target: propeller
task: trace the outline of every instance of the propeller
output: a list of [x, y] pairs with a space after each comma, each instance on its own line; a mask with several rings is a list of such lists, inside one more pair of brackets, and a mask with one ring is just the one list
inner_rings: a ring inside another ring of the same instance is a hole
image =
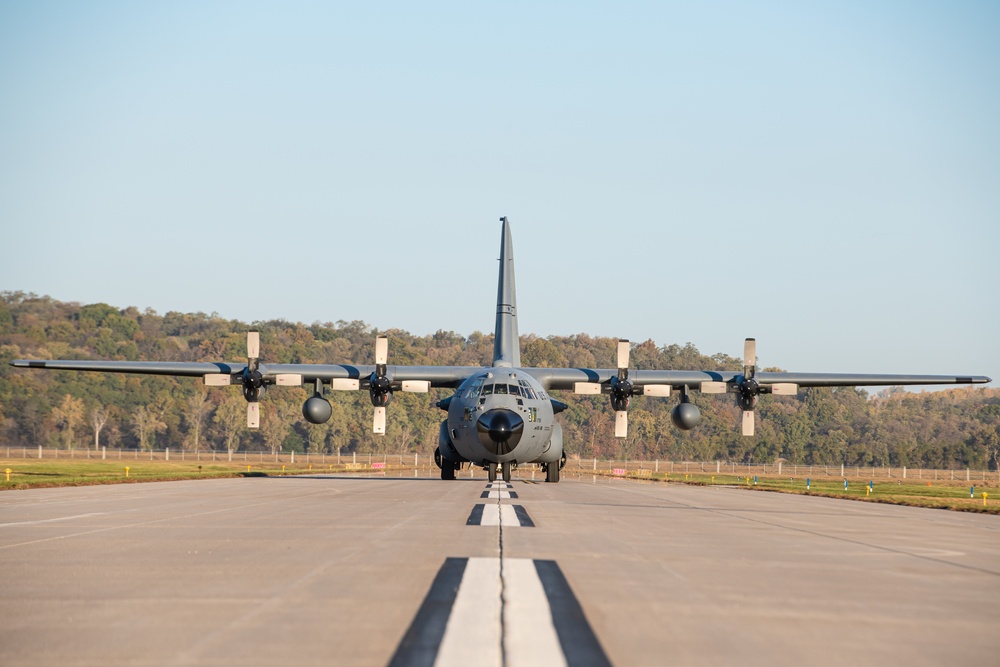
[[333, 378], [329, 384], [333, 391], [368, 390], [374, 410], [373, 425], [373, 433], [381, 435], [386, 434], [386, 407], [391, 402], [394, 391], [428, 393], [432, 382], [425, 380], [410, 380], [396, 381], [391, 378], [387, 371], [388, 339], [385, 335], [378, 335], [375, 342], [375, 371], [363, 379], [341, 378]]
[[247, 426], [252, 429], [260, 428], [260, 412], [259, 401], [264, 394], [267, 384], [275, 384], [281, 386], [300, 386], [303, 382], [303, 376], [299, 374], [277, 374], [266, 377], [259, 362], [260, 348], [260, 335], [258, 330], [252, 330], [247, 332], [247, 364], [241, 374], [225, 374], [215, 373], [203, 375], [203, 379], [206, 386], [227, 386], [237, 383], [241, 385], [244, 397], [247, 401]]
[[376, 368], [369, 378], [369, 389], [371, 401], [374, 407], [373, 430], [375, 434], [384, 435], [386, 431], [386, 407], [392, 399], [392, 383], [387, 374], [387, 366], [388, 340], [385, 335], [376, 336], [375, 347], [375, 360]]
[[628, 340], [619, 339], [617, 349], [617, 363], [618, 371], [617, 376], [612, 377], [610, 383], [610, 394], [612, 408], [616, 411], [615, 432], [615, 437], [622, 438], [627, 437], [628, 422], [627, 411], [630, 399], [634, 391], [633, 383], [628, 379], [629, 372], [628, 368], [630, 355], [630, 344]]
[[[579, 394], [594, 395], [604, 393], [610, 394], [611, 404], [616, 413], [615, 430], [615, 437], [623, 438], [627, 436], [628, 424], [627, 410], [631, 397], [640, 393], [637, 387], [629, 377], [630, 343], [627, 339], [619, 339], [617, 347], [617, 373], [605, 384], [594, 382], [574, 382], [574, 393]], [[641, 391], [644, 396], [666, 397], [670, 395], [672, 386], [668, 384], [641, 384]]]
[[247, 352], [248, 362], [241, 378], [244, 396], [247, 401], [247, 428], [255, 429], [259, 428], [260, 420], [259, 401], [265, 390], [264, 380], [260, 370], [259, 358], [260, 342], [259, 331], [252, 330], [247, 333]]
[[736, 383], [737, 397], [737, 405], [742, 409], [742, 432], [744, 436], [753, 436], [755, 429], [755, 408], [761, 388], [756, 378], [756, 342], [754, 338], [746, 338], [744, 345], [744, 365], [742, 377], [738, 378]]

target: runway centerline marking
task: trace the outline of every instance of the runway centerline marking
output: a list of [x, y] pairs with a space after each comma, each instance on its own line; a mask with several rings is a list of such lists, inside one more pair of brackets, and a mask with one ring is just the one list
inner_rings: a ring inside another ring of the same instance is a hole
[[534, 527], [534, 523], [530, 518], [522, 505], [482, 504], [476, 504], [467, 520], [466, 525], [517, 527]]
[[513, 667], [563, 665], [571, 666], [607, 667], [610, 663], [556, 562], [521, 558], [448, 558], [439, 571], [424, 601], [390, 662], [390, 667], [410, 665], [443, 667], [477, 665]]

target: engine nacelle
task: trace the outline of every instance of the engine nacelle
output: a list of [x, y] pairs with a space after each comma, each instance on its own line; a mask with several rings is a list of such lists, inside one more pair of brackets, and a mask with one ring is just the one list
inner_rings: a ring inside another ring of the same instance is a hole
[[697, 406], [692, 403], [686, 403], [682, 402], [675, 407], [671, 414], [672, 421], [677, 428], [684, 430], [691, 430], [700, 422], [701, 414]]
[[327, 422], [330, 418], [332, 414], [332, 406], [327, 400], [315, 394], [304, 402], [302, 410], [303, 417], [309, 422], [315, 424], [321, 424]]

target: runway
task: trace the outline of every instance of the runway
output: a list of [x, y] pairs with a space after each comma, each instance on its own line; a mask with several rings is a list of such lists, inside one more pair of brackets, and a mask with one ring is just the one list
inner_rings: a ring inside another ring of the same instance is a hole
[[483, 477], [456, 480], [314, 476], [193, 481], [12, 491], [0, 494], [0, 665], [556, 665], [691, 665], [996, 664], [1000, 650], [994, 617], [1000, 589], [1000, 518], [989, 516], [741, 490], [581, 478], [549, 484], [520, 480], [491, 486]]

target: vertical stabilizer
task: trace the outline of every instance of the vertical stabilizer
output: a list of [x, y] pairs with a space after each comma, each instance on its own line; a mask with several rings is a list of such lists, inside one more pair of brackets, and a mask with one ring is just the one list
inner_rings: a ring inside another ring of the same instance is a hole
[[514, 262], [510, 227], [507, 217], [502, 217], [503, 222], [497, 302], [493, 367], [520, 367], [519, 337], [517, 324], [515, 280], [514, 275]]

